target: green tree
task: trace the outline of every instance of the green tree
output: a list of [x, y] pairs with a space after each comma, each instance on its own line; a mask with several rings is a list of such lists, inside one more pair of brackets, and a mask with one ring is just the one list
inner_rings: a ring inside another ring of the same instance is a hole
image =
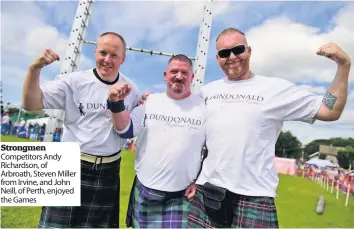
[[330, 139], [332, 144], [335, 146], [344, 147], [349, 146], [354, 147], [354, 138], [332, 138], [334, 139]]
[[352, 138], [332, 138], [330, 139], [318, 139], [311, 142], [306, 145], [304, 151], [305, 159], [307, 160], [309, 155], [310, 155], [319, 151], [319, 146], [321, 145], [325, 145], [329, 146], [330, 145], [338, 147], [343, 147], [350, 146], [354, 147], [354, 139]]
[[328, 139], [318, 139], [311, 142], [306, 145], [304, 150], [305, 158], [308, 159], [310, 155], [314, 153], [319, 152], [319, 146], [322, 145], [330, 145], [330, 140]]
[[292, 135], [290, 131], [285, 131], [287, 132], [281, 132], [277, 140], [275, 148], [275, 152], [276, 156], [281, 157], [290, 158], [294, 158], [298, 159], [300, 158], [302, 154], [301, 143], [296, 137]]
[[350, 164], [352, 165], [352, 168], [354, 168], [354, 147], [350, 146], [348, 146], [344, 149], [346, 150], [340, 151], [338, 152], [337, 161], [338, 159], [338, 164], [342, 167], [346, 169], [348, 169]]
[[15, 107], [9, 107], [7, 110], [11, 116], [19, 113], [19, 108]]

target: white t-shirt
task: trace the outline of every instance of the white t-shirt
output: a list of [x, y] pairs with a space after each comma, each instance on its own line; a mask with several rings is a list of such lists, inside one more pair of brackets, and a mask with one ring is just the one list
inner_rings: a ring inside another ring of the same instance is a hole
[[5, 124], [9, 123], [10, 121], [10, 117], [7, 115], [6, 115], [2, 117], [2, 123]]
[[[201, 160], [201, 151], [205, 141], [205, 130], [204, 126], [205, 114], [205, 109], [204, 100], [198, 95], [192, 95], [182, 100], [174, 100], [167, 96], [166, 93], [156, 93], [149, 96], [143, 105], [137, 107], [132, 111], [131, 116], [134, 136], [138, 136], [136, 142], [136, 152], [135, 169], [138, 178], [144, 186], [161, 191], [180, 191], [186, 188], [195, 181], [200, 168]], [[117, 133], [123, 133], [128, 129], [129, 126], [124, 130]]]
[[[110, 87], [116, 82], [108, 82], [100, 79], [95, 69], [92, 69], [84, 71], [71, 73], [67, 75], [60, 75], [56, 80], [47, 82], [41, 85], [43, 96], [44, 109], [60, 109], [65, 111], [64, 130], [62, 140], [64, 142], [77, 142], [80, 146], [82, 152], [89, 154], [101, 156], [107, 156], [115, 153], [122, 149], [126, 140], [121, 138], [115, 131], [111, 121], [111, 112], [107, 108], [107, 101]], [[141, 95], [141, 93], [133, 82], [128, 79], [125, 75], [119, 73], [118, 82], [126, 82], [132, 86], [132, 91], [124, 101], [127, 110], [130, 111], [136, 106]]]
[[296, 120], [310, 123], [314, 123], [314, 118], [322, 103], [322, 97], [315, 96], [290, 82], [279, 78], [271, 78], [258, 75], [248, 80], [240, 81], [229, 81], [226, 77], [208, 84], [202, 88], [201, 93], [206, 102], [207, 111], [206, 134], [206, 144], [208, 151], [208, 156], [205, 160], [197, 184], [203, 184], [207, 182], [226, 188], [234, 193], [250, 196], [263, 196], [276, 197], [276, 191], [278, 184], [278, 178], [275, 166], [275, 145], [283, 125], [283, 121]]

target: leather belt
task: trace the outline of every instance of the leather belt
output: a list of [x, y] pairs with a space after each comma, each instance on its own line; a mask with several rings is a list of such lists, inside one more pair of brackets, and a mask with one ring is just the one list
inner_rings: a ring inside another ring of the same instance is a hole
[[96, 164], [101, 164], [113, 162], [117, 160], [121, 157], [120, 151], [110, 156], [97, 156], [88, 154], [81, 152], [81, 160], [82, 160]]

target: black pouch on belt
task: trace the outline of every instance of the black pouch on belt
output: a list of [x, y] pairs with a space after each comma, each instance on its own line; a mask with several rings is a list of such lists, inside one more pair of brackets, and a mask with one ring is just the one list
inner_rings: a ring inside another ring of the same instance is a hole
[[206, 210], [209, 217], [214, 221], [221, 224], [227, 224], [231, 223], [232, 212], [231, 209], [231, 201], [228, 194], [228, 190], [224, 188], [213, 185], [208, 182], [207, 182], [203, 185], [204, 201]]

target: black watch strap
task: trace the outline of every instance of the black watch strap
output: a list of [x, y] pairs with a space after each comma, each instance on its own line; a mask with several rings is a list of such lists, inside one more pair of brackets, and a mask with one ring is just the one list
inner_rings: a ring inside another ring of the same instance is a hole
[[107, 108], [113, 113], [117, 113], [121, 112], [125, 110], [124, 100], [122, 100], [115, 102], [108, 99], [107, 100]]

